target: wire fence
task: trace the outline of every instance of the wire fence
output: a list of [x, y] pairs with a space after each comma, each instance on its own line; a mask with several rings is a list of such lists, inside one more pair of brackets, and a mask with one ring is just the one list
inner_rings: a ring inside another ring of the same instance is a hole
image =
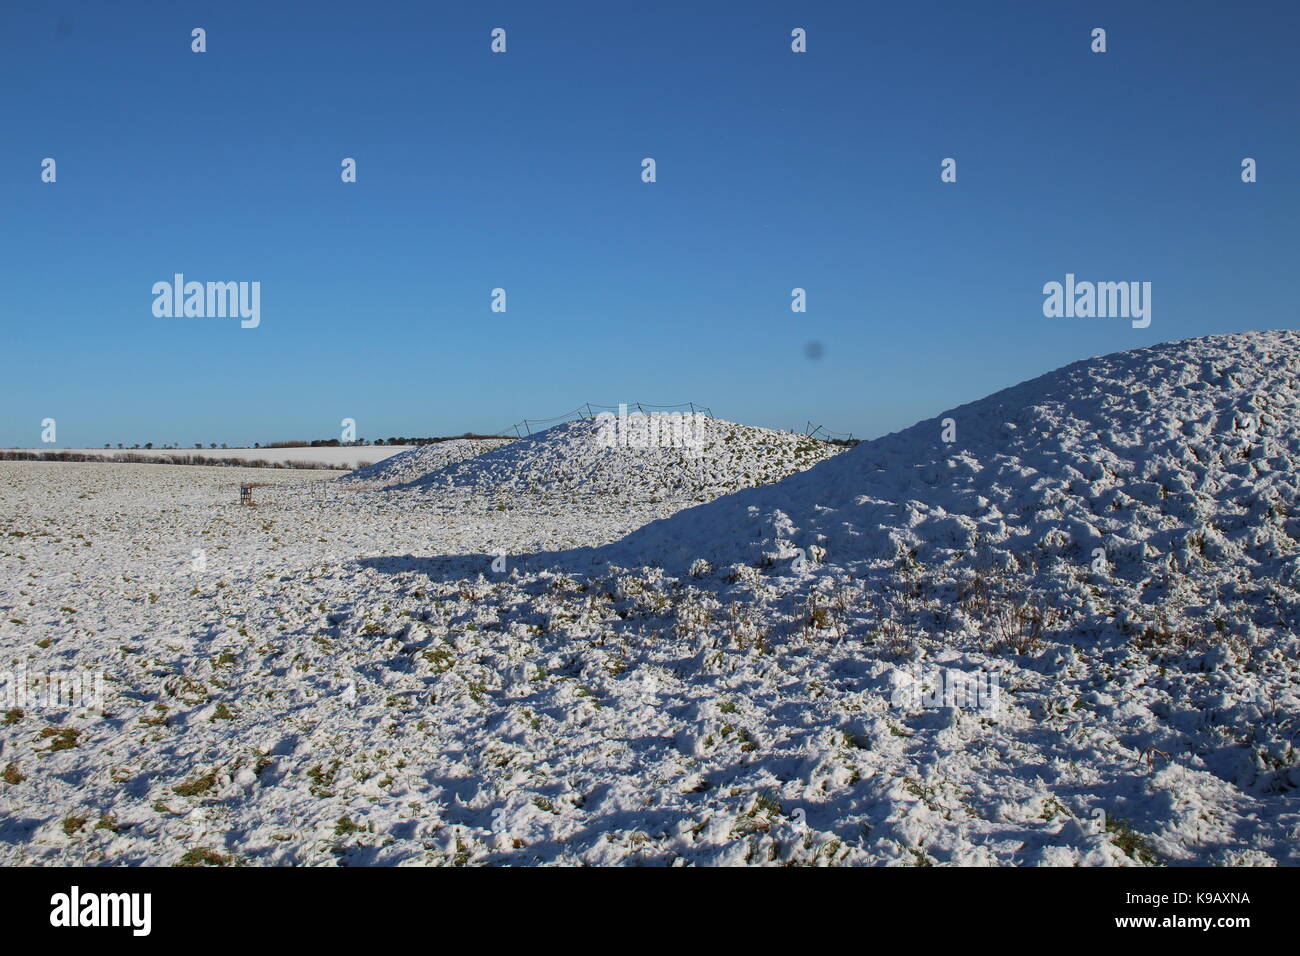
[[856, 444], [859, 440], [855, 439], [853, 433], [841, 433], [829, 431], [821, 425], [815, 425], [811, 421], [807, 421], [804, 434], [810, 437], [816, 437], [828, 442], [848, 444]]
[[690, 414], [703, 414], [710, 418], [715, 417], [711, 409], [707, 406], [692, 402], [664, 405], [634, 402], [621, 405], [605, 405], [588, 402], [558, 416], [541, 419], [526, 419], [510, 425], [494, 434], [506, 435], [512, 431], [516, 437], [523, 437], [533, 434], [534, 429], [541, 430], [538, 426], [547, 426], [571, 420], [595, 418], [601, 411], [617, 411], [623, 408], [635, 409], [643, 413], [654, 411], [673, 409], [689, 409]]

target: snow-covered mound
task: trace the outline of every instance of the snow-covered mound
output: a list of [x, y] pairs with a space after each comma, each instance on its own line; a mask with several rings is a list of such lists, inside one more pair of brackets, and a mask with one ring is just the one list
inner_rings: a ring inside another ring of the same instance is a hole
[[863, 561], [913, 560], [929, 567], [976, 554], [1002, 569], [1058, 559], [1091, 568], [1101, 547], [1107, 567], [1120, 576], [1183, 572], [1198, 565], [1251, 569], [1289, 582], [1300, 564], [1300, 514], [1295, 513], [1300, 446], [1300, 332], [1276, 331], [1212, 336], [1084, 360], [873, 441], [774, 485], [743, 492], [651, 524], [601, 553], [622, 566], [654, 564], [680, 568], [702, 558], [718, 569], [736, 563], [768, 565], [798, 556], [843, 566]]
[[566, 422], [407, 484], [406, 489], [457, 488], [486, 493], [571, 492], [702, 499], [779, 480], [835, 455], [842, 449], [810, 437], [699, 416], [689, 426], [697, 430], [684, 434], [687, 442], [639, 448], [636, 434], [622, 442], [609, 421], [589, 419]]
[[342, 482], [361, 482], [386, 486], [414, 481], [451, 465], [493, 450], [509, 443], [510, 439], [454, 439], [415, 447], [372, 465], [355, 470], [338, 480]]

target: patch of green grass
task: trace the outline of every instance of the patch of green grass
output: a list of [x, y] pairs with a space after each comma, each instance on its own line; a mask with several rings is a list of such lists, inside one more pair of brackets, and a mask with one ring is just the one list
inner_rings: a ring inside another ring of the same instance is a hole
[[61, 827], [66, 835], [71, 836], [83, 829], [89, 818], [85, 817], [70, 816], [65, 818], [61, 821]]

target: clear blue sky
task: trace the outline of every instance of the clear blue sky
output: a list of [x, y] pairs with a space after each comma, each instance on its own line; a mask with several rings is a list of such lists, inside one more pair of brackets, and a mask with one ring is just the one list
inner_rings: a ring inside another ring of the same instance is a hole
[[[807, 420], [874, 437], [1082, 357], [1207, 333], [1296, 326], [1300, 171], [1300, 4], [1292, 2], [580, 3], [8, 3], [0, 14], [0, 339], [3, 343], [0, 446], [37, 446], [42, 417], [59, 421], [59, 446], [336, 437], [340, 418], [354, 417], [365, 438], [487, 430], [588, 402], [701, 402], [734, 421], [801, 429]], [[1118, 319], [1045, 319], [1041, 286], [1070, 272], [1083, 279], [1152, 281], [1153, 324], [1141, 331]], [[179, 272], [194, 280], [261, 282], [261, 327], [243, 330], [235, 319], [154, 318], [152, 284]], [[507, 289], [509, 312], [489, 312], [490, 289]], [[342, 157], [357, 158], [358, 183], [340, 183]], [[508, 53], [489, 52], [491, 28], [507, 29]], [[1090, 53], [1090, 30], [1108, 30], [1108, 53]], [[1259, 183], [1239, 181], [1244, 156], [1258, 160]], [[958, 183], [939, 182], [942, 158], [958, 160]], [[791, 313], [790, 289], [807, 289], [809, 312]], [[207, 29], [208, 53], [190, 52], [191, 28]], [[808, 30], [808, 53], [790, 52], [792, 28]], [[57, 159], [58, 183], [40, 182], [40, 161]], [[658, 161], [658, 182], [640, 182], [644, 156]]]

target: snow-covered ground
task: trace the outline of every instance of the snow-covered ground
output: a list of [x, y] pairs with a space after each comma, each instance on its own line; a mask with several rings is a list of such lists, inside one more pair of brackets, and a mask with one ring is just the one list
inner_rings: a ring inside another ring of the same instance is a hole
[[198, 456], [213, 459], [238, 459], [243, 461], [276, 463], [305, 462], [343, 469], [351, 469], [382, 462], [389, 458], [415, 449], [419, 446], [357, 446], [327, 447], [195, 449], [63, 448], [48, 445], [43, 447], [5, 450], [41, 455], [59, 454], [107, 457], [129, 455], [161, 461]]
[[[12, 707], [0, 719], [0, 862], [782, 864], [1293, 864], [1300, 855], [1300, 713], [1297, 461], [1300, 457], [1300, 333], [1215, 336], [1081, 362], [809, 466], [797, 446], [734, 440], [676, 488], [665, 457], [599, 458], [573, 426], [420, 474], [414, 462], [391, 489], [294, 473], [143, 465], [0, 462], [0, 646], [8, 669], [104, 672], [107, 713], [76, 707]], [[234, 505], [239, 480], [265, 480], [256, 509]], [[724, 490], [784, 474], [784, 481], [717, 497]]]

